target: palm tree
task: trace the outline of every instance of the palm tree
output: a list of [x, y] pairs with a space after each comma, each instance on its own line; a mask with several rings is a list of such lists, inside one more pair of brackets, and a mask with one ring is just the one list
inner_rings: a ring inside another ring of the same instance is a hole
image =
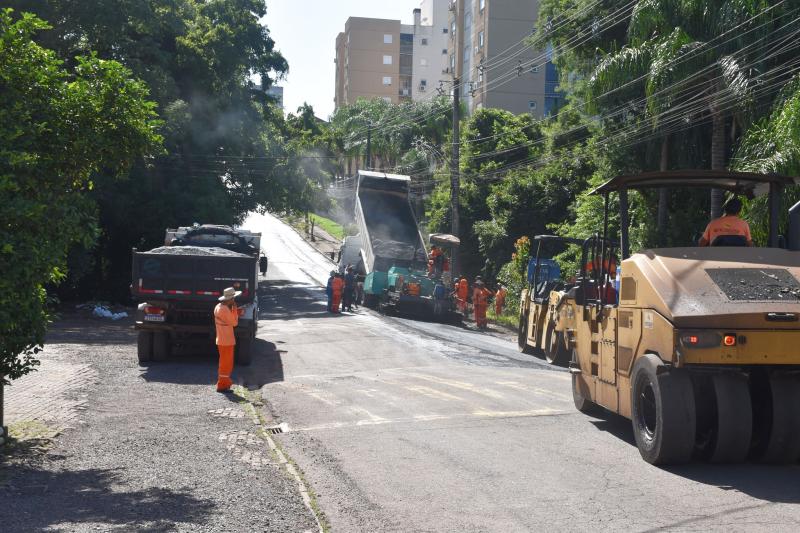
[[[725, 170], [728, 160], [728, 124], [744, 129], [749, 121], [753, 100], [752, 89], [758, 80], [759, 72], [753, 67], [768, 48], [768, 37], [775, 28], [766, 21], [776, 20], [787, 12], [785, 7], [770, 8], [769, 3], [763, 0], [641, 0], [633, 9], [628, 28], [628, 43], [618, 52], [599, 63], [588, 85], [594, 97], [624, 85], [633, 78], [642, 76], [647, 110], [653, 127], [666, 132], [674, 127], [676, 116], [681, 117], [697, 125], [710, 121], [712, 130], [710, 142], [711, 169]], [[711, 218], [720, 216], [723, 197], [721, 190], [711, 192]], [[667, 167], [668, 148], [662, 148], [661, 168]], [[659, 206], [666, 206], [666, 198], [661, 196]], [[660, 213], [659, 220], [665, 220]]]

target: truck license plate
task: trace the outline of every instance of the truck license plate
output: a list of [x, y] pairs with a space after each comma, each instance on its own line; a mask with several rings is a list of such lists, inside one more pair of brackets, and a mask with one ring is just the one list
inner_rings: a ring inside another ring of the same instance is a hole
[[145, 321], [159, 322], [163, 322], [165, 321], [165, 317], [164, 315], [154, 314], [146, 314], [144, 318]]

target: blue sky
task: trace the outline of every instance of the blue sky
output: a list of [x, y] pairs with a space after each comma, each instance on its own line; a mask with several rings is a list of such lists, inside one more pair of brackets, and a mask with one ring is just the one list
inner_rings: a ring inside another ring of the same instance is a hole
[[326, 118], [333, 112], [335, 88], [335, 37], [343, 30], [347, 18], [351, 16], [396, 19], [408, 24], [412, 23], [412, 10], [420, 5], [420, 0], [267, 0], [267, 15], [265, 20], [277, 47], [288, 61], [290, 69], [287, 79], [278, 83], [284, 87], [284, 103], [286, 112], [293, 112], [305, 102], [312, 104], [318, 117]]

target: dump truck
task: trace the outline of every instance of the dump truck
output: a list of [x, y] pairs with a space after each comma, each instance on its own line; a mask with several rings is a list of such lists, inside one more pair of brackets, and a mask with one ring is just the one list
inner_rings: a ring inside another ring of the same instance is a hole
[[562, 251], [568, 245], [583, 246], [583, 240], [551, 235], [536, 235], [533, 240], [535, 254], [531, 257], [527, 266], [527, 284], [520, 294], [520, 302], [517, 339], [519, 351], [526, 354], [543, 354], [549, 364], [564, 366], [568, 361], [570, 353], [562, 332], [556, 329], [557, 308], [574, 282], [563, 280], [559, 264], [552, 258], [554, 253]]
[[140, 363], [165, 360], [176, 347], [203, 348], [213, 347], [215, 339], [213, 311], [225, 287], [233, 287], [242, 292], [237, 301], [240, 317], [235, 333], [237, 343], [235, 355], [237, 364], [246, 365], [250, 363], [253, 341], [256, 335], [258, 310], [257, 289], [260, 234], [218, 225], [196, 225], [166, 230], [164, 246], [147, 251], [132, 250], [132, 297], [138, 302], [135, 325], [138, 334], [137, 355]]
[[[593, 191], [605, 199], [603, 230], [583, 243], [580, 276], [556, 307], [556, 331], [561, 331], [570, 350], [573, 399], [577, 410], [587, 413], [601, 407], [631, 419], [636, 443], [643, 459], [652, 464], [677, 464], [696, 459], [718, 462], [741, 462], [749, 459], [769, 463], [795, 463], [800, 457], [800, 224], [800, 203], [790, 210], [789, 249], [782, 248], [778, 228], [782, 188], [796, 184], [796, 179], [782, 176], [698, 170], [648, 173], [614, 178]], [[663, 187], [672, 188], [719, 189], [750, 198], [763, 194], [769, 194], [769, 239], [766, 247], [727, 246], [656, 248], [630, 254], [628, 236], [628, 191]], [[609, 233], [609, 207], [612, 194], [620, 199], [620, 239]], [[615, 286], [617, 259], [621, 259], [619, 290]]]
[[[360, 170], [358, 174], [355, 208], [355, 217], [359, 235], [345, 238], [340, 255], [340, 269], [349, 264], [354, 265], [360, 275], [364, 275], [364, 298], [366, 306], [415, 315], [422, 315], [442, 320], [453, 320], [454, 304], [451, 296], [450, 283], [445, 276], [428, 276], [428, 251], [420, 231], [409, 198], [410, 176]], [[457, 237], [441, 234], [433, 236], [432, 244], [453, 249], [459, 245]]]

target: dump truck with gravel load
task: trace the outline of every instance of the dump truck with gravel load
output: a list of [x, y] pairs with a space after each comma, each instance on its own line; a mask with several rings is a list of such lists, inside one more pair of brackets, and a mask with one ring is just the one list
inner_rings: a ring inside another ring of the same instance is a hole
[[132, 256], [132, 296], [138, 302], [135, 327], [138, 333], [138, 358], [141, 363], [164, 360], [175, 348], [212, 347], [215, 339], [213, 310], [225, 287], [233, 287], [242, 292], [237, 300], [240, 318], [235, 333], [237, 342], [236, 357], [237, 364], [250, 364], [252, 344], [256, 334], [258, 310], [257, 289], [260, 234], [223, 226], [197, 225], [166, 230], [165, 245], [142, 253], [134, 248]]
[[[781, 176], [709, 171], [676, 171], [617, 177], [593, 191], [605, 197], [605, 221], [602, 232], [582, 243], [581, 271], [574, 286], [552, 300], [556, 327], [571, 352], [572, 389], [576, 408], [587, 413], [600, 406], [630, 418], [637, 445], [644, 460], [654, 464], [675, 464], [697, 459], [721, 462], [760, 461], [774, 463], [793, 463], [800, 460], [800, 253], [800, 203], [790, 210], [789, 249], [782, 249], [778, 226], [782, 188], [795, 184], [795, 179]], [[712, 246], [651, 249], [629, 254], [627, 191], [660, 187], [718, 189], [749, 197], [769, 193], [770, 233], [767, 247]], [[620, 207], [620, 240], [609, 236], [610, 195], [618, 194]]]
[[[419, 229], [409, 197], [411, 178], [407, 176], [361, 170], [358, 174], [355, 207], [355, 219], [360, 234], [345, 239], [340, 256], [340, 268], [352, 263], [364, 278], [364, 299], [367, 306], [445, 321], [455, 320], [454, 304], [450, 294], [450, 282], [442, 279], [441, 273], [437, 276], [428, 275], [428, 251]], [[431, 243], [444, 247], [458, 247], [458, 238], [442, 234], [431, 236]]]

